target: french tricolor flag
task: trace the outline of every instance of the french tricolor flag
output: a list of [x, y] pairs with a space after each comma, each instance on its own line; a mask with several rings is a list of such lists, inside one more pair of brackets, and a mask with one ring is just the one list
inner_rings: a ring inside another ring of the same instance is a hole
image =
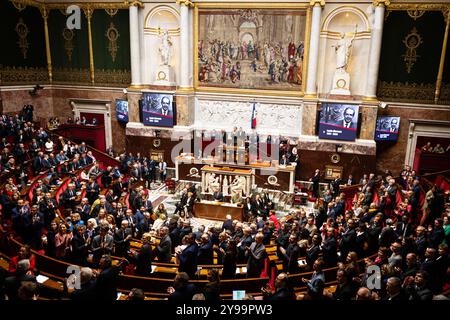
[[256, 108], [256, 104], [254, 101], [253, 105], [251, 121], [251, 128], [254, 129], [256, 128], [256, 114], [257, 116]]

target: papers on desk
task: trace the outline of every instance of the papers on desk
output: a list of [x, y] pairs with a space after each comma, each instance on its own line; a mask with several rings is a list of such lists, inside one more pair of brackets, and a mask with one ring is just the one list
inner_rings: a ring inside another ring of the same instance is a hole
[[49, 278], [45, 276], [41, 275], [39, 275], [36, 277], [36, 281], [41, 284], [42, 284], [48, 280], [49, 280]]
[[242, 268], [237, 267], [236, 270], [236, 274], [242, 274], [247, 273], [247, 268], [245, 267], [240, 267]]

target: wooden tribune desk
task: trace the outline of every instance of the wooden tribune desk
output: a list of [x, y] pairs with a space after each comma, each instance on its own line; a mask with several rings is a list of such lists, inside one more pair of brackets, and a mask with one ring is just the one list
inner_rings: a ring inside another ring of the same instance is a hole
[[240, 206], [233, 204], [221, 202], [209, 201], [205, 201], [198, 202], [194, 204], [194, 213], [195, 217], [216, 220], [224, 221], [227, 214], [230, 214], [233, 220], [236, 219], [243, 222], [243, 206]]

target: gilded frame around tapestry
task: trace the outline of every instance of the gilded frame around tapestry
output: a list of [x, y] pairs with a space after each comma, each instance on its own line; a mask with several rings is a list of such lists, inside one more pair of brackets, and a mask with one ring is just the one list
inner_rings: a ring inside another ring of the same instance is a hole
[[[311, 13], [309, 3], [195, 3], [194, 14], [194, 89], [199, 92], [207, 92], [270, 95], [285, 96], [303, 96], [306, 82], [309, 44], [310, 22]], [[283, 36], [290, 29], [289, 35], [284, 38], [283, 42], [274, 42], [280, 38], [275, 33], [276, 28], [263, 24], [268, 20], [284, 23]], [[223, 40], [215, 37], [220, 34], [227, 36]], [[221, 27], [226, 24], [233, 26], [229, 29]], [[234, 33], [231, 28], [237, 28]], [[214, 24], [214, 20], [219, 21]]]

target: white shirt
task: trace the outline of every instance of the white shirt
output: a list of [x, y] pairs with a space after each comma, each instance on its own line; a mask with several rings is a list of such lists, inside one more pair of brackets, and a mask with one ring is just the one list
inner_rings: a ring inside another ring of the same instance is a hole
[[49, 141], [45, 143], [45, 148], [47, 152], [52, 152], [53, 150], [53, 142], [51, 141]]

